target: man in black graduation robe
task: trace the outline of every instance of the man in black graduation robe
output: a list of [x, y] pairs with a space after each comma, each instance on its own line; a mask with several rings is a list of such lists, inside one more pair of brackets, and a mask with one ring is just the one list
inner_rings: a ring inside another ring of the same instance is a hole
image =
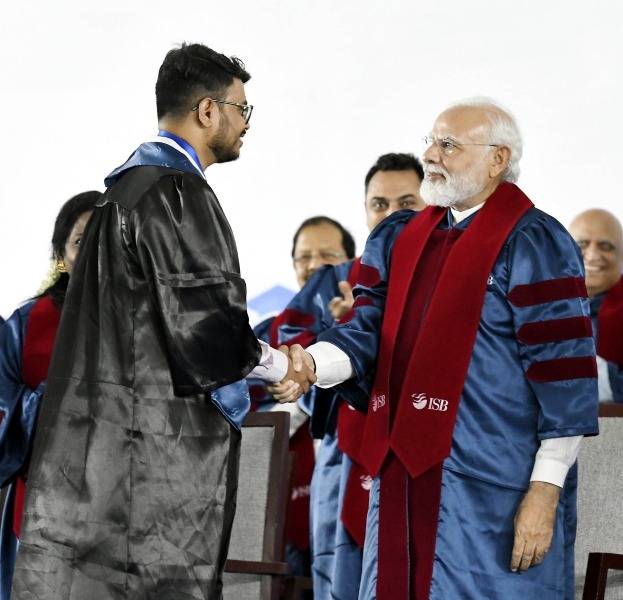
[[[105, 180], [108, 188], [86, 231], [65, 304], [38, 423], [27, 488], [26, 504], [12, 599], [218, 599], [235, 506], [240, 436], [238, 429], [250, 406], [245, 378], [250, 373], [274, 382], [295, 376], [285, 355], [257, 342], [247, 321], [245, 284], [240, 275], [234, 236], [203, 171], [212, 163], [237, 159], [250, 116], [243, 85], [249, 78], [243, 64], [195, 43], [170, 51], [160, 69], [156, 91], [160, 133], [156, 139], [141, 146]], [[308, 385], [300, 377], [291, 399]]]

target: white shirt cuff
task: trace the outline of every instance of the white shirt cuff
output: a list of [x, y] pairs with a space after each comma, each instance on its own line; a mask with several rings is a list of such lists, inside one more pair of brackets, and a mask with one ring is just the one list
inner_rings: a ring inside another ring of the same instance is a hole
[[262, 350], [262, 354], [260, 359], [260, 363], [247, 375], [247, 378], [258, 378], [270, 383], [277, 383], [283, 380], [288, 370], [288, 359], [287, 355], [280, 351], [273, 348], [261, 340], [258, 340]]
[[568, 471], [576, 460], [578, 455], [581, 441], [584, 436], [571, 436], [546, 439], [542, 440], [538, 451], [535, 458], [535, 462], [530, 480], [533, 481], [542, 481], [563, 487]]
[[313, 357], [315, 362], [317, 379], [316, 386], [322, 388], [330, 388], [351, 378], [356, 374], [347, 354], [332, 344], [325, 342], [319, 342], [310, 346], [306, 349]]

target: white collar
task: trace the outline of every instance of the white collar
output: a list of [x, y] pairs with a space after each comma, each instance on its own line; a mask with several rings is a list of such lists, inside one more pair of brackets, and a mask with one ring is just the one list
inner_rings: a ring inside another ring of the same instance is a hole
[[462, 211], [459, 211], [451, 207], [450, 208], [452, 214], [453, 220], [453, 226], [459, 223], [482, 208], [485, 202], [483, 202], [473, 207]]

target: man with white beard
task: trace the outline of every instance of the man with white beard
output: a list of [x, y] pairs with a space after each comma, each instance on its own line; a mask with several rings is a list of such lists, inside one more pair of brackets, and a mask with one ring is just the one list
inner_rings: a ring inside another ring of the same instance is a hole
[[457, 102], [441, 113], [425, 140], [423, 198], [429, 206], [419, 213], [399, 212], [387, 218], [368, 238], [354, 295], [354, 319], [320, 334], [315, 345], [290, 350], [295, 366], [303, 362], [315, 368], [320, 387], [335, 387], [352, 406], [368, 414], [361, 447], [365, 467], [375, 477], [370, 498], [360, 599], [572, 599], [575, 525], [576, 457], [582, 436], [598, 433], [595, 351], [581, 254], [570, 235], [556, 220], [536, 208], [515, 184], [523, 144], [515, 121], [508, 111], [486, 98]]

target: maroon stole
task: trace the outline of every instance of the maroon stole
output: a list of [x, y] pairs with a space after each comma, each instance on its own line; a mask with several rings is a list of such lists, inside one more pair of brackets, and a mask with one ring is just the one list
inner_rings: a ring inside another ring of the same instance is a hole
[[[35, 303], [29, 315], [22, 353], [22, 380], [31, 390], [36, 390], [41, 382], [46, 380], [56, 334], [60, 321], [61, 312], [54, 304], [49, 296], [45, 296]], [[19, 540], [25, 496], [25, 487], [28, 469], [28, 465], [26, 463], [16, 478], [16, 493], [15, 498], [13, 527], [15, 535]]]
[[[389, 386], [396, 342], [407, 303], [410, 285], [427, 242], [446, 213], [446, 208], [428, 207], [407, 225], [395, 242], [378, 358], [376, 377], [372, 393], [362, 448], [362, 458], [371, 475], [376, 476], [390, 448], [395, 452], [411, 475], [415, 477], [449, 456], [454, 422], [479, 323], [488, 278], [495, 260], [508, 236], [520, 218], [533, 204], [513, 183], [502, 183], [474, 217], [473, 221], [452, 247], [440, 273], [417, 338], [412, 340], [405, 379], [400, 396], [393, 401], [396, 411], [395, 426], [390, 429], [390, 409]], [[441, 410], [420, 410], [425, 403]]]
[[[341, 518], [342, 523], [350, 535], [360, 548], [364, 547], [369, 494], [371, 479], [366, 470], [362, 465], [359, 455], [363, 433], [365, 426], [365, 415], [354, 409], [344, 400], [340, 398], [337, 419], [338, 447], [341, 452], [348, 456], [351, 461], [351, 467], [345, 490]], [[358, 258], [353, 264], [348, 280], [352, 288], [356, 285], [362, 258]], [[348, 322], [353, 316], [353, 311], [349, 311], [341, 318], [340, 323]]]
[[597, 322], [597, 354], [604, 359], [617, 365], [623, 368], [623, 276], [606, 294], [598, 313]]
[[514, 184], [503, 183], [494, 192], [466, 229], [436, 230], [448, 210], [429, 206], [407, 225], [395, 242], [375, 380], [361, 450], [362, 462], [375, 477], [381, 471], [377, 595], [379, 600], [411, 597], [428, 598], [431, 580], [441, 485], [441, 462], [450, 454], [453, 428], [480, 319], [488, 277], [503, 245], [517, 222], [534, 205]]

